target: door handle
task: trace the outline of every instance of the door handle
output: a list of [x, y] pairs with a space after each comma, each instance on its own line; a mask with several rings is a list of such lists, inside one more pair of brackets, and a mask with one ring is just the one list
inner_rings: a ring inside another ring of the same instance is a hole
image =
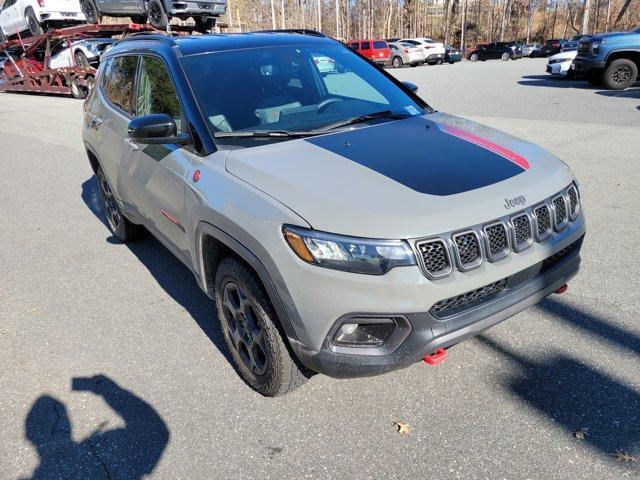
[[100, 116], [95, 115], [91, 117], [91, 128], [95, 130], [97, 130], [103, 123], [103, 122]]
[[130, 138], [125, 138], [124, 140], [125, 142], [129, 147], [132, 151], [137, 151], [139, 150], [139, 146]]

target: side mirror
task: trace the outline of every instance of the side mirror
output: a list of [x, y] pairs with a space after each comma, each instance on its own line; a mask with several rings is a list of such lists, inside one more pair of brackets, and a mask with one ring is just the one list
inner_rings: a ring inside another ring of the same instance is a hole
[[131, 139], [144, 144], [185, 144], [189, 142], [190, 138], [189, 134], [177, 133], [177, 127], [175, 121], [168, 114], [151, 114], [133, 119], [129, 124], [127, 133]]
[[407, 81], [403, 81], [404, 86], [406, 87], [414, 93], [418, 91], [418, 86], [412, 83]]

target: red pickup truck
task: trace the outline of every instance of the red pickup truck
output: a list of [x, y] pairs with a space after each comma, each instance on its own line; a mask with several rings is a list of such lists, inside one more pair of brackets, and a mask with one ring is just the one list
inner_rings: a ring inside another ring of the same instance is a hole
[[352, 40], [347, 43], [351, 48], [367, 58], [377, 63], [384, 64], [388, 64], [390, 57], [390, 48], [385, 40]]

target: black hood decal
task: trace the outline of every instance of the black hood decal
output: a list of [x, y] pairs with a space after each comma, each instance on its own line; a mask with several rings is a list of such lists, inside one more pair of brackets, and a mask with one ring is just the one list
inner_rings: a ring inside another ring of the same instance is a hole
[[508, 179], [529, 169], [528, 161], [516, 153], [468, 131], [431, 121], [419, 116], [409, 119], [389, 122], [367, 128], [362, 128], [305, 139], [309, 143], [328, 150], [388, 177], [416, 191], [426, 194], [443, 196], [456, 194], [484, 187]]

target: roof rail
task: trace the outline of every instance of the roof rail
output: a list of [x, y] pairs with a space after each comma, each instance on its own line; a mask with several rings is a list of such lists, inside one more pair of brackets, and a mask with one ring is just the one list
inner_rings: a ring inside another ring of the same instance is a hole
[[321, 32], [315, 30], [309, 29], [276, 29], [274, 30], [267, 30], [252, 32], [255, 33], [295, 33], [305, 35], [315, 36], [322, 37], [328, 37]]
[[147, 31], [145, 32], [136, 32], [128, 34], [119, 41], [122, 42], [130, 41], [147, 40], [153, 40], [162, 42], [171, 45], [175, 45], [175, 41], [173, 36], [167, 34], [160, 31]]

